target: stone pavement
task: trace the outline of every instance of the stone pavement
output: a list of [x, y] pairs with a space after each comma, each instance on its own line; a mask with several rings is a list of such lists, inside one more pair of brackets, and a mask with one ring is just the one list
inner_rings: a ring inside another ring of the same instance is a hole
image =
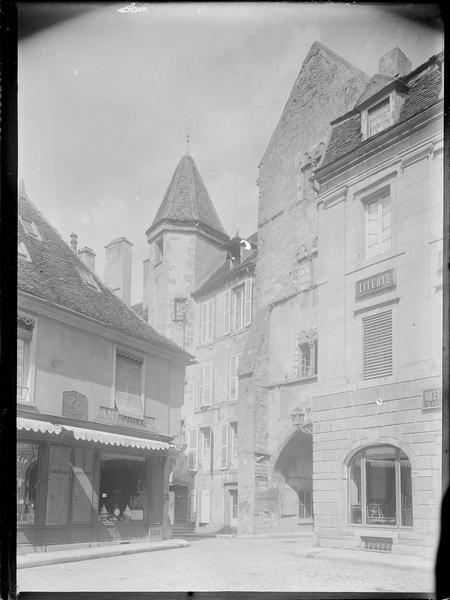
[[343, 592], [409, 592], [432, 593], [434, 586], [433, 566], [417, 558], [363, 551], [336, 550], [329, 548], [313, 548], [309, 541], [300, 539], [248, 538], [205, 538], [190, 541], [190, 545], [162, 552], [157, 552], [105, 557], [80, 563], [74, 562], [18, 570], [18, 587], [20, 591], [138, 591], [263, 591]]

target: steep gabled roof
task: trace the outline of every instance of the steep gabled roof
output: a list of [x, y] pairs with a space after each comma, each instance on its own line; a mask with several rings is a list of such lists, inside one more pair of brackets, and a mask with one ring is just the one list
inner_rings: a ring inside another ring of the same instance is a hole
[[163, 200], [147, 233], [151, 232], [157, 225], [163, 222], [176, 223], [199, 224], [219, 234], [221, 239], [228, 237], [221, 223], [205, 185], [193, 159], [190, 154], [185, 154], [178, 164]]
[[[349, 153], [364, 145], [369, 143], [374, 139], [382, 136], [408, 119], [422, 112], [433, 105], [440, 97], [443, 81], [441, 69], [439, 64], [442, 59], [442, 55], [437, 55], [432, 57], [413, 71], [396, 80], [405, 85], [407, 89], [397, 122], [375, 135], [363, 141], [361, 132], [360, 99], [355, 108], [334, 121], [328, 144], [326, 149], [324, 161], [319, 168], [318, 173], [325, 167]], [[386, 88], [393, 86], [392, 82], [387, 82]], [[382, 87], [377, 90], [378, 94], [383, 88]]]
[[[39, 236], [31, 234], [24, 229], [23, 224], [19, 219], [18, 240], [25, 244], [30, 260], [18, 259], [18, 290], [32, 295], [47, 302], [76, 312], [126, 334], [163, 346], [166, 350], [179, 355], [180, 360], [188, 362], [191, 356], [171, 341], [161, 335], [141, 319], [106, 287], [101, 280], [90, 271], [77, 255], [67, 244], [23, 192], [19, 196], [19, 216], [26, 221], [35, 223]], [[93, 285], [86, 284], [86, 279], [91, 281]]]

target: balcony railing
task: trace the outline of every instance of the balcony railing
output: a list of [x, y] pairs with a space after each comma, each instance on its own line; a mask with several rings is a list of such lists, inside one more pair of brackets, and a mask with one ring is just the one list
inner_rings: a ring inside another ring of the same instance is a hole
[[129, 415], [120, 412], [116, 409], [100, 406], [97, 414], [96, 421], [104, 423], [112, 423], [141, 430], [145, 430], [153, 433], [157, 433], [154, 417]]

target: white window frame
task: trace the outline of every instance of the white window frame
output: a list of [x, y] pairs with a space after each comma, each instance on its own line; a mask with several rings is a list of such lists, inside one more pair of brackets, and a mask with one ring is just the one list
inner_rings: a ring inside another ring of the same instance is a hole
[[238, 421], [233, 421], [228, 424], [229, 438], [229, 456], [228, 460], [229, 466], [233, 468], [238, 466]]
[[[116, 374], [117, 354], [121, 355], [137, 361], [141, 363], [140, 375], [141, 399], [141, 404], [142, 416], [146, 416], [145, 407], [145, 398], [146, 364], [145, 357], [143, 354], [115, 344], [113, 346], [113, 362], [112, 377], [111, 400], [111, 408], [114, 410], [120, 410], [116, 408]], [[130, 415], [136, 417], [135, 413], [130, 413]]]
[[[193, 429], [189, 431], [188, 460], [188, 471], [198, 471], [198, 455], [199, 437], [199, 433], [197, 429]], [[191, 465], [191, 456], [195, 457], [194, 458], [192, 467]], [[192, 443], [195, 441], [195, 444]]]
[[[199, 448], [200, 454], [198, 462], [204, 470], [209, 471], [212, 469], [212, 458], [213, 454], [212, 450], [213, 446], [213, 433], [211, 427], [207, 426], [208, 427], [202, 427], [199, 429], [200, 439], [200, 446]], [[209, 448], [205, 442], [208, 440]], [[208, 435], [205, 433], [208, 432]]]
[[210, 342], [214, 339], [214, 332], [215, 310], [215, 296], [205, 301], [200, 304], [200, 343], [203, 344]]
[[[378, 134], [385, 130], [393, 124], [394, 101], [392, 93], [381, 98], [363, 110], [361, 112], [361, 127], [362, 139], [365, 140]], [[377, 132], [373, 133], [371, 132], [370, 113], [380, 107], [380, 106], [387, 102], [389, 106], [389, 125], [381, 129]]]
[[18, 315], [18, 320], [22, 319], [32, 325], [32, 330], [28, 336], [27, 330], [23, 330], [24, 335], [21, 335], [19, 325], [17, 328], [17, 337], [28, 339], [27, 358], [26, 356], [27, 366], [26, 368], [27, 372], [26, 381], [27, 385], [22, 387], [27, 389], [21, 395], [21, 399], [16, 400], [21, 403], [34, 406], [36, 404], [35, 399], [36, 360], [37, 337], [38, 331], [38, 321], [35, 316], [24, 313], [21, 311]]
[[[243, 330], [251, 324], [252, 316], [253, 277], [245, 279], [238, 284], [229, 289], [224, 291], [224, 336], [232, 332], [237, 332]], [[242, 300], [238, 307], [236, 303], [236, 294], [239, 289], [242, 293]], [[240, 321], [239, 326], [237, 321]]]
[[[229, 375], [228, 398], [229, 402], [236, 402], [238, 399], [238, 394], [239, 376], [238, 378], [239, 362], [241, 354], [240, 353], [229, 356]], [[232, 393], [233, 383], [234, 383], [235, 394]]]
[[[364, 213], [364, 250], [366, 259], [370, 259], [388, 252], [392, 250], [393, 246], [393, 200], [391, 190], [389, 186], [384, 186], [377, 191], [361, 199]], [[369, 247], [369, 214], [368, 210], [370, 205], [377, 203], [377, 243]], [[383, 236], [383, 199], [387, 197], [389, 200], [389, 207], [390, 231], [388, 239], [390, 244], [386, 245]]]

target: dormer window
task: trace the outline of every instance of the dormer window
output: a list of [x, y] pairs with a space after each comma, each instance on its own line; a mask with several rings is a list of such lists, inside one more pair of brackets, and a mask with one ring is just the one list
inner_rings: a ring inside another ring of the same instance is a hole
[[77, 269], [78, 273], [84, 284], [85, 284], [96, 291], [101, 291], [94, 278], [92, 274], [91, 273], [78, 268]]
[[21, 259], [25, 260], [29, 262], [32, 262], [26, 247], [24, 243], [19, 241], [18, 244], [18, 255], [19, 259]]
[[368, 125], [368, 137], [370, 137], [389, 127], [391, 125], [391, 121], [390, 98], [387, 98], [373, 107], [373, 108], [368, 109], [368, 119], [367, 117]]
[[40, 241], [42, 240], [42, 239], [36, 224], [34, 221], [25, 219], [23, 217], [19, 217], [22, 224], [26, 234], [31, 236]]

